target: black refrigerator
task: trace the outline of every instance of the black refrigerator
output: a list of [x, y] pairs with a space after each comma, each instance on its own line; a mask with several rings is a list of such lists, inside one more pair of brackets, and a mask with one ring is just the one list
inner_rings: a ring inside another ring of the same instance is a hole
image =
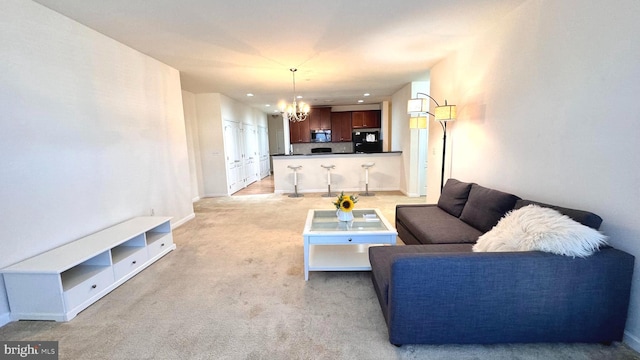
[[379, 135], [379, 131], [354, 131], [352, 135], [354, 150], [355, 153], [375, 153], [382, 152], [382, 141]]

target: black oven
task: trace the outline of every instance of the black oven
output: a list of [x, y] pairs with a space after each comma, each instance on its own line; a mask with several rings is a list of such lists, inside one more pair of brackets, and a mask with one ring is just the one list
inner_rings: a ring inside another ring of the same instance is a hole
[[382, 152], [382, 142], [379, 131], [354, 131], [353, 136], [354, 152], [359, 153], [377, 153]]

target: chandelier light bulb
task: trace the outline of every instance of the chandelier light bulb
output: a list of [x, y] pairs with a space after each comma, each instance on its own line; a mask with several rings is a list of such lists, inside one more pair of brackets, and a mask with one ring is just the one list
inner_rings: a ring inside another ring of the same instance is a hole
[[307, 117], [310, 110], [310, 106], [303, 102], [297, 103], [296, 99], [302, 99], [301, 95], [296, 96], [295, 79], [295, 73], [298, 69], [291, 68], [293, 83], [293, 99], [292, 104], [287, 105], [283, 102], [280, 107], [282, 114], [292, 122], [298, 122], [305, 121]]

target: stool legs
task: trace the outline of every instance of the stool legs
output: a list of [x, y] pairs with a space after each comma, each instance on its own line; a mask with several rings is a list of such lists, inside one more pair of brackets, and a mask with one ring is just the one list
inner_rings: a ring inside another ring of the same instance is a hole
[[371, 166], [365, 166], [365, 191], [366, 192], [358, 194], [361, 196], [375, 196], [375, 193], [371, 193], [368, 191], [369, 179], [369, 167]]
[[337, 195], [331, 193], [331, 169], [332, 169], [336, 166], [332, 165], [322, 165], [320, 166], [326, 169], [327, 169], [327, 186], [328, 188], [327, 193], [322, 195], [322, 197], [333, 197]]
[[295, 169], [293, 169], [294, 181], [294, 192], [293, 194], [289, 194], [288, 197], [295, 198], [304, 196], [303, 194], [299, 194], [297, 190], [297, 168]]

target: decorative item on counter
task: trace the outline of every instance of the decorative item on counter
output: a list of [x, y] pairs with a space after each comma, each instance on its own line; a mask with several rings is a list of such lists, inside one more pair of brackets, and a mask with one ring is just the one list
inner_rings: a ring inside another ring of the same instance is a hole
[[339, 221], [353, 221], [353, 216], [352, 211], [354, 207], [358, 200], [358, 199], [355, 195], [345, 196], [343, 191], [333, 203], [335, 205], [337, 210], [336, 214]]

